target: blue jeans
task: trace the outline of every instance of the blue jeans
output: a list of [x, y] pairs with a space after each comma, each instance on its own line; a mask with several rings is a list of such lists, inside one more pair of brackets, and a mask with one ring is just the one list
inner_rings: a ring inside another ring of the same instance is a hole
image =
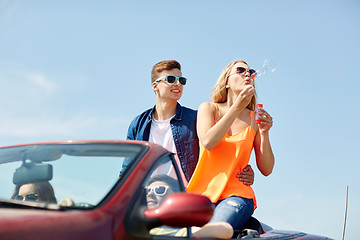
[[222, 200], [218, 202], [216, 207], [212, 218], [209, 222], [218, 222], [223, 221], [227, 222], [232, 225], [234, 230], [241, 230], [245, 224], [250, 218], [254, 211], [254, 206], [253, 199], [248, 199], [236, 196], [233, 196]]

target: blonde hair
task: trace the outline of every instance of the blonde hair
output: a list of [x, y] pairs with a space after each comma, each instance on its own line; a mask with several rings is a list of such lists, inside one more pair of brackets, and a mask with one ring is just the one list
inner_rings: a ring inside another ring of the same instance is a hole
[[[227, 65], [220, 75], [212, 91], [211, 96], [211, 97], [215, 103], [222, 103], [227, 102], [227, 97], [228, 91], [226, 87], [229, 75], [234, 65], [238, 63], [243, 63], [247, 65], [249, 65], [243, 60], [236, 60]], [[247, 108], [250, 110], [255, 110], [256, 102], [256, 91]]]

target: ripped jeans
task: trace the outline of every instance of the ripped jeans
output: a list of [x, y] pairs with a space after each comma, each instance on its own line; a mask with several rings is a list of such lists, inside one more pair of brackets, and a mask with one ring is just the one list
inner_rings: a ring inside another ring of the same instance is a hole
[[250, 218], [254, 211], [254, 204], [253, 199], [248, 199], [237, 196], [232, 196], [217, 202], [212, 219], [211, 218], [210, 222], [218, 222], [223, 221], [227, 222], [232, 225], [234, 230], [241, 230], [245, 224]]

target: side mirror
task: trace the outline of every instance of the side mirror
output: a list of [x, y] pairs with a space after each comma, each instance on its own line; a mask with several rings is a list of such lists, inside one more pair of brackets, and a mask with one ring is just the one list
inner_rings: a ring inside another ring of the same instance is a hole
[[51, 180], [53, 176], [53, 172], [52, 165], [48, 164], [38, 163], [29, 162], [31, 163], [23, 163], [20, 167], [15, 170], [13, 177], [13, 182], [15, 185], [19, 185], [43, 181], [49, 181]]
[[177, 192], [179, 193], [174, 193], [168, 196], [161, 205], [161, 206], [155, 209], [145, 210], [145, 217], [150, 220], [152, 219], [160, 221], [164, 225], [175, 227], [181, 227], [202, 226], [209, 222], [212, 217], [214, 209], [213, 203], [206, 197], [198, 194], [182, 192]]

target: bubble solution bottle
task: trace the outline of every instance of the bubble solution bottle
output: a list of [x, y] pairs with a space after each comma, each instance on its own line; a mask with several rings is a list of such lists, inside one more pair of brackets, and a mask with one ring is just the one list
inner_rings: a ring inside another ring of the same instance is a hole
[[261, 123], [260, 116], [259, 110], [263, 109], [263, 104], [257, 104], [255, 112], [255, 124], [259, 124]]

